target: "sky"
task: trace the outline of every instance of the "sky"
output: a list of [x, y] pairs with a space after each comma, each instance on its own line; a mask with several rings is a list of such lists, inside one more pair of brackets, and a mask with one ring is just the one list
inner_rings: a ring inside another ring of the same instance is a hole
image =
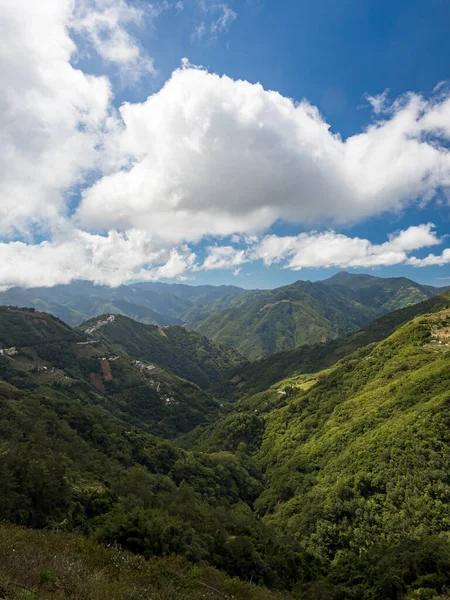
[[450, 5], [447, 0], [340, 0], [228, 0], [162, 0], [151, 3], [143, 0], [0, 0], [0, 139], [0, 288], [50, 286], [82, 279], [113, 286], [139, 279], [237, 285], [248, 288], [271, 288], [301, 279], [320, 280], [341, 270], [385, 276], [402, 276], [433, 285], [450, 285], [449, 193], [450, 189]]

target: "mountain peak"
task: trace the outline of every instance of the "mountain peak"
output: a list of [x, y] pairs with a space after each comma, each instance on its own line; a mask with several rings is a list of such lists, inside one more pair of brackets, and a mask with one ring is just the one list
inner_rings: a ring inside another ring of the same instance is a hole
[[322, 281], [322, 283], [326, 284], [335, 283], [340, 283], [351, 280], [370, 280], [383, 279], [381, 278], [366, 274], [351, 273], [347, 271], [341, 271]]

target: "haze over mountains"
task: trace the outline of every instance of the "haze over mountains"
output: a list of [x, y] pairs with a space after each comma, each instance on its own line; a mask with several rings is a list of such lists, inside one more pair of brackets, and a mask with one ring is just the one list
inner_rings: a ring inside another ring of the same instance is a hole
[[227, 308], [232, 301], [247, 291], [233, 286], [189, 286], [181, 284], [167, 284], [155, 282], [139, 283], [127, 286], [123, 285], [116, 288], [98, 285], [85, 281], [79, 281], [70, 284], [41, 288], [13, 288], [0, 294], [0, 303], [4, 305], [15, 305], [25, 307], [32, 307], [52, 313], [71, 325], [76, 326], [93, 317], [106, 313], [123, 314], [142, 322], [160, 325], [179, 324], [203, 318], [213, 311]]
[[364, 326], [370, 321], [391, 311], [430, 298], [444, 289], [418, 284], [406, 278], [380, 278], [367, 275], [356, 275], [342, 272], [330, 278], [319, 282], [301, 281], [271, 290], [246, 290], [233, 286], [194, 286], [153, 282], [138, 283], [111, 288], [86, 282], [77, 282], [63, 286], [30, 289], [14, 288], [0, 294], [0, 304], [35, 308], [52, 313], [71, 325], [76, 326], [91, 318], [106, 313], [121, 314], [141, 322], [160, 326], [181, 325], [191, 328], [217, 342], [228, 344], [251, 361], [280, 351], [292, 349], [305, 344], [324, 342]]

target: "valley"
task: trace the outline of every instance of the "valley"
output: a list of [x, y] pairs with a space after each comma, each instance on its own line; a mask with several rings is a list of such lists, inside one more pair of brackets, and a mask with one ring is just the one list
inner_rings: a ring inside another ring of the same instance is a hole
[[[0, 564], [0, 591], [15, 600], [26, 588], [41, 598], [65, 598], [69, 586], [82, 599], [85, 579], [93, 599], [129, 597], [131, 586], [154, 586], [154, 598], [184, 598], [182, 589], [192, 589], [192, 598], [352, 600], [446, 598], [450, 576], [450, 492], [448, 476], [450, 361], [450, 292], [414, 291], [415, 304], [403, 284], [375, 298], [372, 279], [365, 281], [372, 304], [362, 310], [384, 313], [358, 330], [251, 361], [232, 348], [179, 325], [156, 325], [139, 322], [121, 314], [103, 313], [73, 329], [55, 316], [30, 308], [0, 307], [0, 441], [0, 506], [2, 547], [19, 551], [29, 567], [21, 571], [6, 557]], [[359, 323], [364, 292], [357, 281], [357, 290], [338, 291], [334, 306], [343, 306], [344, 295], [357, 304], [350, 323]], [[114, 589], [111, 560], [129, 565], [129, 574], [121, 576], [121, 587]], [[81, 570], [83, 578], [68, 573], [62, 565], [71, 563]], [[99, 568], [104, 574], [101, 589], [94, 582]], [[393, 302], [404, 307], [387, 312]], [[274, 309], [265, 303], [262, 314]]]

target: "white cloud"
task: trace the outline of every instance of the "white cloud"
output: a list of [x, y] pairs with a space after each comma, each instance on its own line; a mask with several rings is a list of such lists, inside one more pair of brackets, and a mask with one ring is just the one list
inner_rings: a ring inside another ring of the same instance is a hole
[[[450, 187], [450, 155], [446, 147], [450, 134], [450, 98], [427, 102], [415, 94], [395, 104], [388, 117], [370, 126], [366, 131], [344, 140], [332, 134], [316, 109], [305, 102], [297, 104], [275, 92], [267, 91], [260, 86], [215, 75], [199, 69], [185, 67], [175, 72], [163, 89], [142, 103], [122, 105], [123, 130], [117, 142], [121, 152], [131, 157], [132, 168], [107, 176], [85, 192], [77, 214], [80, 224], [91, 229], [142, 227], [151, 232], [163, 232], [171, 240], [196, 241], [205, 235], [230, 235], [234, 233], [256, 233], [268, 228], [278, 219], [316, 225], [353, 223], [387, 211], [397, 211], [411, 204], [429, 201], [438, 189]], [[106, 214], [103, 208], [105, 201], [110, 209]]]
[[418, 267], [435, 266], [442, 266], [450, 263], [450, 248], [448, 248], [443, 250], [443, 251], [440, 255], [430, 254], [426, 257], [422, 259], [416, 257], [412, 257], [408, 260], [408, 264]]
[[[184, 62], [161, 89], [141, 104], [124, 103], [117, 113], [112, 105], [112, 86], [106, 77], [86, 75], [74, 63], [78, 50], [71, 36], [76, 31], [91, 41], [102, 59], [130, 70], [150, 69], [149, 60], [132, 33], [148, 13], [150, 21], [159, 9], [123, 0], [0, 0], [0, 83], [2, 90], [0, 98], [0, 234], [4, 239], [22, 237], [27, 243], [14, 241], [0, 244], [0, 286], [49, 284], [84, 278], [114, 285], [133, 278], [183, 276], [197, 268], [193, 252], [185, 245], [202, 239], [235, 235], [241, 248], [212, 246], [202, 269], [235, 268], [261, 254], [260, 258], [296, 269], [309, 265], [371, 266], [405, 261], [414, 249], [438, 242], [430, 225], [405, 231], [379, 245], [331, 232], [282, 238], [267, 236], [259, 245], [257, 238], [279, 219], [319, 227], [357, 222], [367, 217], [426, 203], [440, 190], [447, 191], [450, 185], [450, 90], [442, 84], [431, 101], [412, 93], [382, 108], [383, 117], [360, 134], [344, 140], [332, 134], [318, 111], [305, 101], [297, 103], [259, 85], [218, 76]], [[220, 8], [207, 22], [214, 33], [227, 29], [235, 17], [226, 4], [211, 3]], [[442, 264], [448, 260], [445, 252], [441, 257], [430, 255], [422, 264]], [[45, 243], [33, 243], [33, 233], [49, 237]], [[94, 185], [86, 184], [93, 171], [100, 178]], [[82, 202], [77, 206], [78, 186], [82, 191]]]
[[[146, 74], [155, 72], [153, 59], [147, 55], [136, 38], [126, 29], [130, 26], [143, 26], [146, 14], [143, 8], [131, 5], [124, 0], [76, 0], [75, 5], [75, 12], [70, 23], [73, 30], [86, 36], [99, 55], [106, 61], [117, 65], [127, 80], [136, 81]], [[147, 11], [147, 18], [154, 18], [158, 11], [149, 4]]]
[[[294, 270], [318, 267], [370, 267], [391, 265], [407, 262], [407, 252], [441, 243], [430, 224], [410, 228], [391, 236], [385, 244], [375, 245], [364, 239], [347, 237], [333, 232], [302, 234], [298, 236], [266, 236], [257, 244], [250, 242], [247, 248], [236, 248], [232, 246], [212, 246], [207, 249], [207, 255], [201, 267], [196, 264], [196, 255], [187, 245], [181, 245], [175, 248], [165, 245], [163, 241], [141, 230], [131, 230], [122, 234], [112, 230], [106, 236], [91, 234], [78, 230], [69, 231], [53, 240], [32, 245], [21, 242], [0, 243], [0, 291], [13, 286], [31, 287], [63, 284], [82, 279], [113, 286], [132, 280], [153, 280], [163, 278], [186, 279], [189, 274], [200, 270], [231, 269], [234, 275], [238, 275], [242, 264], [262, 259], [266, 265], [280, 263], [286, 268]], [[450, 251], [446, 251], [444, 262], [450, 262]], [[441, 264], [443, 261], [430, 262], [425, 264]], [[414, 259], [409, 259], [410, 264], [416, 264]]]
[[243, 249], [237, 249], [231, 246], [215, 246], [207, 248], [207, 255], [201, 268], [205, 270], [224, 269], [229, 269], [245, 263], [249, 261], [247, 250]]
[[320, 233], [303, 233], [297, 236], [289, 236], [279, 237], [274, 235], [266, 236], [251, 254], [253, 260], [262, 259], [266, 265], [287, 261], [283, 267], [293, 270], [299, 270], [303, 268], [336, 267], [348, 268], [355, 267], [365, 267], [388, 266], [406, 262], [408, 258], [407, 253], [422, 248], [442, 243], [434, 231], [434, 225], [430, 224], [415, 226], [390, 236], [387, 242], [380, 244], [372, 244], [368, 239], [353, 238], [331, 231]]
[[376, 95], [366, 95], [367, 100], [372, 107], [375, 114], [379, 114], [384, 112], [388, 105], [388, 96], [389, 90], [385, 90], [384, 92]]
[[[201, 10], [204, 15], [208, 15], [213, 18], [208, 21], [202, 20], [195, 28], [191, 37], [191, 41], [200, 41], [206, 37], [215, 38], [220, 34], [228, 32], [232, 24], [237, 19], [237, 13], [226, 4], [214, 2], [207, 2], [202, 0], [199, 4]], [[216, 16], [218, 12], [220, 16]]]
[[63, 192], [82, 180], [87, 170], [98, 166], [98, 146], [108, 117], [111, 94], [110, 84], [106, 78], [89, 76], [71, 66], [70, 61], [77, 49], [67, 33], [66, 26], [70, 19], [72, 2], [68, 0], [47, 0], [41, 3], [30, 0], [0, 0], [0, 28], [2, 40], [0, 47], [0, 123], [0, 234], [13, 234], [18, 231], [23, 233], [34, 227], [51, 227], [66, 213], [66, 201]]
[[191, 36], [191, 41], [199, 41], [203, 38], [207, 31], [206, 23], [202, 21], [202, 22], [197, 25], [194, 30]]
[[[388, 241], [381, 244], [373, 244], [369, 240], [356, 237], [352, 238], [332, 231], [303, 233], [296, 236], [287, 236], [267, 235], [258, 242], [254, 239], [247, 239], [247, 248], [236, 248], [232, 246], [212, 246], [207, 248], [207, 255], [200, 269], [204, 270], [221, 269], [232, 269], [245, 263], [261, 260], [267, 266], [279, 263], [284, 268], [296, 271], [305, 268], [322, 268], [339, 267], [346, 268], [387, 266], [409, 262], [414, 265], [415, 258], [408, 259], [408, 254], [415, 250], [440, 244], [442, 240], [436, 235], [434, 224], [428, 223], [397, 232], [388, 236]], [[242, 243], [242, 239], [231, 236], [235, 243]]]
[[211, 33], [215, 35], [228, 31], [231, 25], [237, 18], [237, 13], [226, 5], [221, 5], [222, 14], [211, 24]]
[[50, 242], [46, 241], [36, 245], [20, 242], [0, 243], [0, 290], [13, 286], [34, 287], [69, 283], [74, 280], [89, 280], [99, 284], [117, 286], [132, 279], [146, 280], [179, 277], [193, 266], [195, 259], [195, 254], [185, 246], [167, 249], [163, 247], [149, 235], [141, 231], [132, 231], [122, 234], [112, 231], [106, 236], [94, 235], [81, 231], [75, 230], [58, 239]]

